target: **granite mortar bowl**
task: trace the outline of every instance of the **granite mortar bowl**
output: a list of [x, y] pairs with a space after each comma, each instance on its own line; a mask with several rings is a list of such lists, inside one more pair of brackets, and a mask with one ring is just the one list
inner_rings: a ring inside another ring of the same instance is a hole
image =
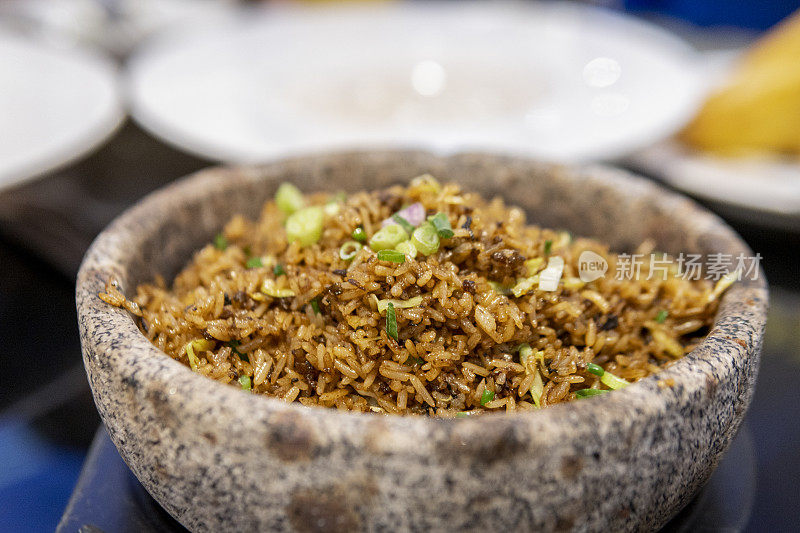
[[[250, 168], [213, 168], [199, 172], [150, 195], [121, 216], [97, 238], [85, 257], [77, 282], [77, 304], [84, 361], [96, 404], [111, 438], [134, 474], [162, 506], [190, 530], [397, 531], [562, 531], [639, 531], [659, 528], [693, 497], [711, 474], [742, 421], [754, 389], [767, 307], [765, 279], [739, 281], [725, 293], [712, 332], [698, 348], [667, 370], [614, 393], [531, 412], [452, 419], [353, 413], [303, 406], [243, 392], [198, 375], [149, 344], [127, 312], [105, 304], [96, 296], [113, 275], [125, 293], [132, 296], [137, 285], [160, 274], [169, 280], [236, 212], [254, 216], [282, 181], [292, 181], [305, 191], [375, 189], [428, 172], [489, 196], [499, 195], [525, 209], [531, 222], [605, 240], [617, 251], [630, 251], [645, 238], [654, 238], [658, 249], [673, 253], [751, 253], [745, 243], [721, 220], [689, 200], [622, 171], [604, 167], [566, 168], [508, 156], [473, 154], [439, 157], [421, 152], [374, 152], [310, 155]], [[657, 381], [672, 378], [675, 386], [660, 388]]]

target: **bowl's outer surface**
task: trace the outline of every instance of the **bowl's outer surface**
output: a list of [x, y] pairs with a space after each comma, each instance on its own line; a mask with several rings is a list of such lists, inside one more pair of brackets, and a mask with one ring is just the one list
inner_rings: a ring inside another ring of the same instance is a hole
[[[722, 221], [690, 201], [621, 171], [599, 167], [570, 169], [497, 155], [465, 154], [442, 159], [422, 152], [374, 152], [313, 155], [251, 168], [208, 169], [161, 190], [126, 212], [98, 237], [86, 256], [77, 281], [77, 303], [84, 360], [97, 407], [122, 457], [153, 496], [186, 527], [198, 531], [247, 530], [341, 531], [439, 530], [610, 531], [650, 530], [660, 527], [697, 492], [713, 470], [741, 422], [754, 389], [767, 306], [766, 280], [737, 282], [725, 295], [712, 334], [693, 352], [666, 371], [612, 394], [526, 413], [449, 420], [350, 413], [311, 408], [245, 393], [195, 374], [154, 347], [140, 334], [128, 313], [102, 303], [97, 296], [108, 278], [115, 275], [126, 295], [158, 273], [169, 278], [238, 211], [254, 216], [282, 181], [293, 181], [305, 191], [373, 189], [427, 172], [489, 195], [499, 194], [528, 212], [529, 221], [603, 239], [619, 250], [629, 250], [649, 236], [666, 252], [751, 254], [749, 249]], [[674, 378], [675, 387], [659, 389], [657, 381]]]

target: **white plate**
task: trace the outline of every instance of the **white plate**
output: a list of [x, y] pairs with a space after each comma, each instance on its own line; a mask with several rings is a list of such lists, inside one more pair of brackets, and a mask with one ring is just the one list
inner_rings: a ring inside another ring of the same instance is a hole
[[69, 162], [88, 152], [111, 134], [123, 117], [120, 101], [116, 70], [112, 63], [99, 55], [73, 47], [59, 47], [30, 40], [0, 29], [0, 189], [31, 178]]
[[[628, 159], [627, 164], [638, 170], [663, 180], [674, 187], [699, 198], [718, 204], [725, 209], [725, 215], [761, 224], [789, 228], [800, 228], [800, 159], [776, 156], [725, 158], [693, 149], [675, 140], [666, 140], [636, 153]], [[726, 74], [739, 54], [739, 50], [709, 52], [698, 60], [707, 79], [705, 84], [710, 90], [724, 82]]]
[[139, 50], [128, 63], [127, 84], [134, 118], [153, 133], [186, 150], [215, 159], [233, 162], [253, 162], [292, 152], [338, 147], [411, 146], [446, 152], [472, 148], [495, 149], [571, 161], [615, 158], [668, 136], [682, 125], [695, 110], [700, 92], [691, 49], [675, 37], [648, 24], [602, 10], [569, 4], [481, 3], [448, 2], [444, 3], [392, 3], [331, 8], [252, 10], [210, 26], [169, 33]]

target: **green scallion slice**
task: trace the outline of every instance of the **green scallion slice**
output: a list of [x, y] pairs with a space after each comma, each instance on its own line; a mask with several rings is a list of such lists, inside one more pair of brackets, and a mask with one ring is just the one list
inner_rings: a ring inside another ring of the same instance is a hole
[[605, 371], [602, 367], [598, 365], [593, 363], [588, 363], [587, 366], [586, 370], [591, 373], [600, 377], [604, 375]]
[[596, 389], [582, 389], [575, 392], [576, 398], [586, 398], [600, 395], [611, 391]]
[[414, 230], [414, 226], [405, 219], [405, 218], [398, 214], [395, 214], [391, 217], [394, 222], [398, 224], [410, 235]]
[[273, 273], [276, 277], [287, 274], [286, 273], [285, 268], [280, 264], [276, 264], [273, 268]]
[[376, 299], [377, 307], [378, 311], [382, 313], [388, 309], [389, 304], [393, 305], [394, 308], [410, 308], [419, 306], [423, 300], [423, 296], [419, 295], [407, 300], [385, 299]]
[[233, 353], [237, 355], [240, 359], [244, 361], [249, 362], [249, 356], [246, 354], [239, 351], [238, 348], [240, 344], [240, 340], [231, 340], [226, 344], [231, 348]]
[[353, 230], [351, 235], [353, 239], [357, 241], [362, 243], [367, 241], [367, 235], [365, 231], [362, 226], [360, 226]]
[[531, 346], [527, 343], [523, 343], [518, 346], [517, 351], [519, 352], [521, 364], [526, 365], [529, 357], [533, 354], [533, 350]]
[[626, 380], [621, 378], [609, 372], [605, 372], [601, 377], [601, 382], [611, 389], [614, 390], [620, 389], [626, 387], [631, 384]]
[[213, 244], [216, 249], [224, 251], [227, 248], [229, 244], [225, 236], [221, 232], [214, 237]]
[[389, 224], [378, 231], [373, 235], [369, 242], [369, 246], [375, 251], [386, 250], [392, 249], [400, 243], [408, 239], [408, 235], [401, 225], [395, 224]]
[[286, 229], [287, 237], [290, 242], [297, 242], [302, 246], [308, 246], [314, 244], [321, 238], [325, 215], [322, 207], [318, 206], [314, 206], [301, 209], [291, 214], [286, 221]]
[[386, 331], [388, 336], [392, 338], [396, 341], [398, 340], [398, 330], [397, 325], [395, 308], [393, 303], [389, 302], [387, 306], [386, 325]]
[[546, 240], [544, 244], [544, 253], [545, 255], [549, 255], [551, 253], [553, 242], [552, 240]]
[[488, 403], [494, 400], [496, 394], [492, 391], [485, 388], [481, 396], [480, 401], [481, 406], [484, 406]]
[[428, 218], [429, 222], [435, 227], [440, 238], [444, 238], [445, 239], [453, 237], [454, 233], [449, 220], [446, 214], [442, 212], [438, 212], [437, 214]]
[[666, 310], [661, 310], [656, 316], [655, 321], [660, 324], [663, 324], [668, 316], [668, 311]]
[[251, 378], [248, 376], [240, 376], [238, 380], [241, 386], [242, 390], [251, 390], [252, 385], [251, 384]]
[[339, 252], [339, 256], [342, 260], [347, 261], [351, 261], [357, 254], [362, 248], [362, 244], [358, 242], [354, 241], [346, 241], [340, 248]]
[[377, 254], [379, 260], [392, 262], [397, 263], [405, 263], [405, 254], [399, 251], [395, 250], [380, 250]]
[[250, 269], [253, 268], [259, 268], [264, 266], [263, 263], [262, 259], [259, 257], [250, 257], [246, 262], [246, 268]]
[[436, 229], [431, 223], [425, 223], [419, 227], [414, 231], [410, 240], [417, 250], [426, 256], [428, 256], [438, 251], [440, 243], [438, 231]]
[[319, 302], [319, 298], [315, 298], [310, 301], [310, 304], [315, 314], [320, 315], [321, 313]]
[[279, 209], [288, 215], [290, 215], [304, 207], [305, 203], [303, 195], [299, 189], [290, 183], [282, 183], [278, 188], [276, 192], [275, 199], [277, 205]]

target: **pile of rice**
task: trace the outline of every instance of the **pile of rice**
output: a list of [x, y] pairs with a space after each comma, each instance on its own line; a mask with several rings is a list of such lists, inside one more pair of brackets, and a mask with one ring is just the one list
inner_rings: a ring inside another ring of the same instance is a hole
[[[700, 342], [711, 325], [722, 288], [704, 280], [684, 280], [673, 262], [666, 280], [658, 274], [648, 281], [648, 265], [644, 263], [638, 280], [614, 279], [618, 257], [600, 242], [526, 224], [523, 210], [461, 190], [456, 184], [441, 185], [428, 175], [413, 180], [410, 185], [340, 196], [313, 194], [305, 196], [306, 205], [326, 205], [322, 234], [315, 243], [289, 242], [284, 224], [287, 216], [274, 201], [266, 203], [256, 222], [236, 215], [215, 240], [198, 251], [169, 287], [162, 278], [138, 287], [134, 298], [126, 299], [112, 279], [99, 297], [136, 315], [140, 331], [157, 347], [196, 372], [223, 383], [305, 405], [381, 413], [462, 416], [494, 410], [534, 409], [594, 394], [634, 382], [671, 365]], [[398, 263], [380, 260], [367, 242], [349, 261], [341, 258], [340, 249], [360, 226], [368, 239], [395, 213], [412, 204], [422, 204], [427, 216], [444, 212], [452, 229], [452, 237], [443, 237], [437, 252]], [[578, 278], [578, 256], [588, 249], [609, 261], [607, 276], [586, 284]], [[563, 275], [556, 291], [540, 290], [537, 277], [554, 257], [564, 258]], [[389, 332], [388, 299], [393, 301], [397, 340]], [[644, 243], [637, 252], [652, 252], [652, 244]]]

